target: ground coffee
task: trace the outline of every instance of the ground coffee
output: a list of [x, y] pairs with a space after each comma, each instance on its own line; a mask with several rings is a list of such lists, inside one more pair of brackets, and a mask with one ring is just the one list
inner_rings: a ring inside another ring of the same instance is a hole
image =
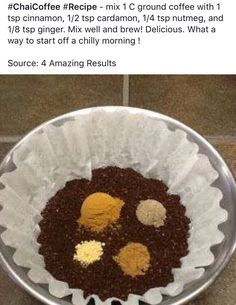
[[[185, 215], [185, 208], [180, 202], [179, 196], [166, 194], [168, 189], [163, 182], [152, 179], [148, 179], [131, 169], [122, 169], [115, 167], [109, 167], [92, 170], [92, 180], [80, 179], [67, 182], [65, 187], [50, 199], [42, 213], [43, 218], [40, 224], [41, 232], [37, 240], [41, 245], [39, 252], [44, 256], [46, 268], [56, 279], [67, 282], [70, 288], [79, 288], [84, 291], [84, 295], [97, 294], [103, 300], [109, 297], [116, 297], [126, 300], [129, 293], [142, 294], [152, 287], [164, 286], [173, 281], [172, 268], [181, 267], [180, 258], [188, 253], [188, 246], [187, 241], [190, 221]], [[103, 192], [119, 198], [125, 202], [117, 225], [107, 228], [101, 233], [92, 232], [78, 225], [77, 221], [80, 216], [80, 207], [87, 196], [96, 192]], [[141, 243], [147, 247], [151, 256], [150, 267], [145, 275], [138, 276], [134, 278], [124, 274], [113, 258], [128, 242], [134, 242]], [[151, 226], [145, 226], [136, 219], [136, 209], [139, 202], [148, 199], [154, 199], [162, 203], [166, 210], [165, 225], [158, 228]], [[73, 259], [76, 244], [86, 240], [97, 240], [105, 243], [104, 252], [101, 260], [85, 268]]]

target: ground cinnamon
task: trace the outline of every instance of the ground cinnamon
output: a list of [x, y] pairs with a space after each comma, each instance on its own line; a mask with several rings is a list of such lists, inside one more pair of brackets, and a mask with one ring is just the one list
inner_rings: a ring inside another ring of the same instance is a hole
[[113, 258], [118, 264], [121, 268], [124, 273], [125, 274], [134, 277], [142, 275], [146, 274], [145, 273], [148, 269], [150, 265], [150, 255], [148, 250], [147, 247], [140, 243], [131, 243], [133, 242], [129, 243], [119, 251], [118, 255], [113, 257]]

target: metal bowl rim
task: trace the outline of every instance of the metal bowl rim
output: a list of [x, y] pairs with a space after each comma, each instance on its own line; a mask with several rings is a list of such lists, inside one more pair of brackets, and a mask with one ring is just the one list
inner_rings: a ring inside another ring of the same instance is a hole
[[[123, 109], [131, 113], [141, 113], [154, 118], [163, 120], [165, 122], [169, 122], [176, 126], [176, 128], [180, 127], [182, 129], [188, 134], [192, 135], [199, 139], [203, 143], [213, 152], [215, 156], [224, 166], [228, 172], [229, 179], [231, 179], [231, 185], [235, 194], [236, 194], [236, 185], [233, 174], [224, 160], [214, 147], [202, 136], [197, 132], [183, 123], [166, 115], [146, 109], [123, 106], [100, 106], [94, 107], [86, 108], [66, 113], [44, 122], [30, 131], [17, 143], [13, 147], [7, 154], [0, 165], [0, 169], [4, 167], [9, 161], [9, 159], [13, 152], [21, 145], [32, 135], [39, 131], [44, 127], [58, 121], [76, 117], [82, 114], [87, 114], [91, 111], [98, 110], [104, 110], [110, 112]], [[171, 298], [173, 300], [165, 305], [182, 305], [194, 298], [210, 286], [216, 279], [226, 266], [233, 254], [236, 248], [236, 222], [233, 227], [235, 227], [234, 234], [231, 239], [231, 244], [223, 261], [216, 271], [212, 274], [210, 278], [203, 280], [201, 276], [200, 280], [196, 280], [195, 286], [188, 291], [185, 291], [175, 297]], [[30, 284], [26, 283], [10, 265], [7, 258], [6, 259], [0, 250], [0, 264], [2, 267], [11, 278], [14, 281], [31, 295], [46, 304], [51, 305], [63, 305], [72, 304], [52, 296], [46, 291], [34, 283]], [[5, 246], [0, 238], [0, 248]], [[203, 282], [200, 285], [199, 282]]]

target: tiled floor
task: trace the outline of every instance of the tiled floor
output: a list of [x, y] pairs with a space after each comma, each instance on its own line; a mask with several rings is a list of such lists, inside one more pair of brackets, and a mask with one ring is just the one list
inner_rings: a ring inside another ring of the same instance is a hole
[[204, 135], [225, 135], [232, 134], [236, 135], [236, 76], [156, 76], [152, 77], [146, 76], [134, 76], [130, 78], [130, 106], [134, 106], [151, 109], [155, 111], [160, 112], [180, 120]]
[[39, 124], [49, 119], [64, 113], [87, 107], [103, 105], [122, 105], [122, 89], [123, 81], [121, 76], [69, 76], [5, 76], [0, 78], [0, 135], [20, 135], [25, 133]]
[[[0, 160], [4, 156], [18, 138], [37, 125], [57, 115], [79, 108], [102, 105], [127, 105], [151, 109], [174, 117], [184, 122], [204, 135], [216, 148], [220, 152], [236, 175], [236, 76], [134, 76], [126, 77], [124, 81], [122, 76], [0, 76]], [[211, 287], [207, 291], [187, 305], [236, 305], [236, 254], [231, 261], [225, 270]], [[0, 305], [37, 305], [41, 304], [15, 285], [0, 270]]]

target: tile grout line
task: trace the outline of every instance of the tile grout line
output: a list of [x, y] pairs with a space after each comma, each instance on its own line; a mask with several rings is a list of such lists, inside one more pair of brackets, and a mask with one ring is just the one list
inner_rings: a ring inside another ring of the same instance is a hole
[[[221, 135], [216, 136], [210, 135], [203, 135], [203, 137], [213, 144], [226, 144], [224, 145], [231, 144], [236, 144], [236, 136], [226, 135], [225, 136]], [[19, 140], [23, 138], [23, 135], [14, 135], [10, 136], [0, 136], [0, 143], [15, 143], [19, 141]], [[124, 85], [123, 91], [125, 91], [124, 93], [123, 104], [124, 106], [128, 106], [128, 100], [127, 96], [129, 96], [129, 89]]]
[[226, 144], [224, 145], [231, 144], [236, 144], [236, 136], [227, 135], [223, 136], [223, 135], [214, 136], [208, 135], [203, 136], [210, 142], [213, 144]]
[[15, 135], [11, 136], [0, 136], [0, 143], [14, 143], [18, 142], [22, 137], [23, 139], [23, 135]]
[[123, 75], [123, 98], [122, 102], [123, 106], [129, 106], [129, 75]]

